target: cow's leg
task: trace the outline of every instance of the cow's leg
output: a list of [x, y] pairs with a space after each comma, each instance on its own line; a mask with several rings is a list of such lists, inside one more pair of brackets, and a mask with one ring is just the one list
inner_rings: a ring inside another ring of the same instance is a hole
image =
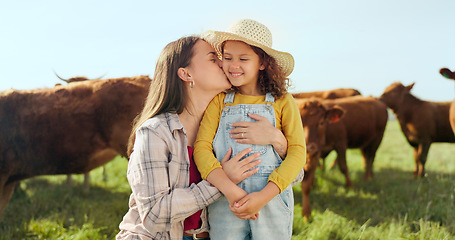
[[88, 172], [86, 173], [84, 173], [84, 185], [85, 187], [89, 187], [90, 183], [90, 173]]
[[325, 163], [326, 159], [323, 157], [321, 157], [320, 160], [319, 164], [319, 168], [323, 171], [325, 171]]
[[365, 171], [364, 180], [369, 180], [367, 179], [373, 178], [373, 165], [375, 157], [376, 152], [382, 140], [382, 134], [379, 139], [378, 137], [374, 142], [367, 146], [361, 149], [362, 154], [363, 158], [363, 163]]
[[368, 148], [365, 148], [361, 149], [363, 159], [363, 163], [365, 171], [364, 180], [369, 180], [367, 179], [373, 178], [373, 171], [372, 171], [374, 159], [375, 152]]
[[338, 163], [337, 164], [337, 159], [335, 159], [332, 164], [331, 163], [330, 169], [334, 169], [335, 167]]
[[106, 169], [106, 165], [103, 165], [102, 167], [103, 171], [102, 172], [103, 178], [103, 182], [107, 182], [107, 176]]
[[302, 216], [304, 217], [304, 221], [308, 221], [311, 214], [310, 199], [309, 195], [312, 188], [313, 187], [314, 179], [315, 172], [318, 164], [319, 159], [319, 155], [316, 159], [316, 157], [310, 157], [304, 168], [305, 172], [304, 178], [301, 184], [302, 192]]
[[1, 219], [3, 212], [7, 205], [13, 193], [17, 182], [13, 182], [9, 183], [6, 183], [4, 186], [2, 183], [2, 189], [0, 189], [0, 219]]
[[346, 181], [346, 185], [348, 188], [352, 188], [352, 183], [349, 174], [346, 161], [346, 148], [341, 147], [336, 149], [337, 155], [337, 156], [336, 160], [342, 173], [345, 175]]
[[[84, 186], [88, 187], [90, 183], [90, 173], [88, 172], [86, 173], [84, 173]], [[72, 174], [67, 174], [67, 184], [72, 185]]]
[[71, 174], [67, 174], [67, 183], [68, 185], [72, 185], [72, 175]]
[[322, 152], [321, 154], [320, 161], [321, 159], [320, 163], [322, 164], [319, 164], [321, 170], [325, 171], [325, 165], [326, 157], [328, 156], [331, 151], [327, 151], [329, 152]]
[[430, 143], [424, 142], [426, 143], [419, 144], [418, 155], [418, 162], [415, 163], [418, 163], [418, 171], [417, 176], [420, 177], [424, 177], [425, 173], [425, 165], [430, 147], [431, 145], [431, 143]]
[[417, 177], [418, 176], [419, 168], [419, 160], [420, 156], [419, 151], [420, 145], [416, 145], [418, 146], [413, 146], [413, 149], [415, 165], [413, 173], [413, 177]]
[[413, 173], [413, 177], [424, 177], [425, 173], [424, 167], [426, 162], [429, 149], [431, 145], [431, 142], [424, 142], [414, 147], [414, 152], [415, 168]]
[[[322, 158], [325, 160], [328, 155], [329, 155], [332, 150], [325, 152], [321, 154]], [[337, 159], [335, 159], [330, 166], [329, 169], [334, 169], [337, 164]], [[324, 164], [324, 168], [325, 170], [325, 166]]]

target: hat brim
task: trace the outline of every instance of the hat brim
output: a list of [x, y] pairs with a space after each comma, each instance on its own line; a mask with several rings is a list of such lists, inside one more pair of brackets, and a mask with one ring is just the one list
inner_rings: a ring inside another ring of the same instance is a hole
[[233, 33], [216, 31], [209, 30], [202, 34], [202, 38], [210, 44], [211, 44], [219, 56], [223, 55], [222, 54], [222, 49], [221, 49], [223, 42], [230, 40], [238, 41], [242, 41], [250, 45], [258, 47], [265, 51], [269, 55], [274, 58], [277, 63], [282, 69], [286, 77], [292, 73], [294, 66], [294, 58], [290, 53], [278, 51], [266, 46]]

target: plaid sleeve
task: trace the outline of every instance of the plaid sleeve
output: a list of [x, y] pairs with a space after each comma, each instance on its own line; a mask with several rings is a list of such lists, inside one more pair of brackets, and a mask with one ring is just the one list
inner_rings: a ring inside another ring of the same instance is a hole
[[129, 166], [127, 175], [137, 206], [141, 221], [146, 229], [153, 232], [159, 232], [168, 231], [173, 223], [182, 221], [187, 217], [206, 206], [218, 198], [219, 193], [217, 189], [211, 186], [204, 181], [189, 187], [177, 188], [171, 188], [168, 175], [170, 153], [169, 142], [165, 141], [163, 137], [163, 133], [151, 128], [140, 128], [136, 133], [136, 137], [134, 150], [130, 158]]

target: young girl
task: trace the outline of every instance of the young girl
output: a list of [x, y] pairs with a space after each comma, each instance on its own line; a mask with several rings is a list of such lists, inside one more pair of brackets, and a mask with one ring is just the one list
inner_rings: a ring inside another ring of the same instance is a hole
[[[294, 63], [292, 55], [271, 49], [272, 39], [270, 31], [263, 25], [253, 20], [243, 19], [233, 24], [227, 32], [208, 31], [201, 36], [211, 44], [222, 57], [222, 67], [233, 87], [234, 91], [217, 95], [208, 106], [200, 126], [195, 146], [194, 159], [203, 179], [207, 179], [223, 193], [224, 197], [209, 205], [209, 214], [210, 234], [212, 239], [290, 239], [292, 234], [293, 208], [294, 203], [291, 183], [298, 175], [304, 166], [306, 153], [303, 130], [297, 106], [291, 94], [287, 93], [288, 77], [292, 71]], [[261, 156], [258, 173], [236, 185], [231, 181], [222, 170], [219, 162], [230, 147], [233, 155], [247, 148], [253, 149], [248, 155]], [[287, 156], [282, 160], [270, 140], [265, 138], [261, 141], [250, 141], [251, 134], [248, 130], [248, 124], [264, 117], [283, 132], [288, 142]], [[258, 220], [241, 220], [250, 218], [259, 212]], [[232, 124], [240, 120], [242, 124]]]

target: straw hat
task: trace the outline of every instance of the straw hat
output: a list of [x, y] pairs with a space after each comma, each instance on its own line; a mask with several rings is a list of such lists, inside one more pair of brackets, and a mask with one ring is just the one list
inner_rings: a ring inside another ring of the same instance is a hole
[[222, 53], [221, 44], [228, 40], [235, 40], [242, 41], [250, 45], [258, 47], [274, 58], [277, 63], [282, 69], [286, 76], [288, 76], [292, 73], [294, 66], [294, 60], [292, 55], [286, 52], [282, 52], [272, 49], [272, 35], [269, 29], [264, 25], [256, 21], [249, 19], [241, 19], [230, 26], [226, 32], [215, 31], [209, 30], [202, 34], [202, 38], [212, 45], [220, 57]]

